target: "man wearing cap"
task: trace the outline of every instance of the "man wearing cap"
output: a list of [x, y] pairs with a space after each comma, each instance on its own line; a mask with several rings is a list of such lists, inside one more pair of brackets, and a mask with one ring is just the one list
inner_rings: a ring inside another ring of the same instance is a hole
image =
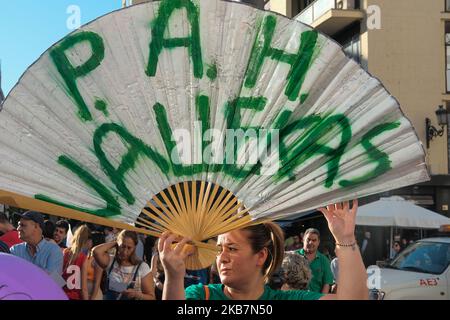
[[28, 261], [38, 266], [46, 271], [50, 274], [61, 274], [63, 265], [63, 255], [59, 246], [44, 239], [43, 235], [44, 219], [40, 213], [33, 211], [28, 211], [23, 214], [18, 214], [21, 218], [18, 225], [19, 238], [25, 242], [14, 246], [10, 249], [12, 254]]

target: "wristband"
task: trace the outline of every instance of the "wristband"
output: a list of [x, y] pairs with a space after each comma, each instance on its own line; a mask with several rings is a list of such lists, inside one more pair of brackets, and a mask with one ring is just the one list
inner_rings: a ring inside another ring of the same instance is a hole
[[353, 243], [345, 244], [336, 243], [336, 246], [343, 247], [352, 247], [354, 250], [357, 244], [355, 240]]

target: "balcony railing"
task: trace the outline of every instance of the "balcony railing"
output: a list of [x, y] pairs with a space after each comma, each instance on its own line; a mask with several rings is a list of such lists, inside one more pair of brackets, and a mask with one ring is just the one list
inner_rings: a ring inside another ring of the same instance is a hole
[[297, 20], [306, 24], [311, 24], [323, 15], [328, 11], [332, 9], [357, 9], [355, 3], [360, 2], [356, 0], [316, 0], [303, 10], [296, 18]]

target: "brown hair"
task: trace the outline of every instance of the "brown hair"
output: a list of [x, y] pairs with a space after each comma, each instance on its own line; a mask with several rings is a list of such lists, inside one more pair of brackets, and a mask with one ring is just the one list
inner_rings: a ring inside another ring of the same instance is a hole
[[[118, 234], [117, 238], [118, 242], [119, 240], [123, 242], [124, 239], [127, 238], [131, 239], [137, 247], [138, 241], [138, 236], [136, 232], [127, 230], [123, 230]], [[137, 257], [136, 252], [136, 247], [135, 248], [131, 255], [129, 259], [130, 259], [131, 264], [136, 265], [137, 265], [142, 261]], [[118, 250], [116, 253], [116, 259], [120, 264], [120, 259], [117, 254], [118, 254]]]
[[316, 234], [318, 237], [320, 241], [320, 234], [319, 230], [318, 230], [314, 228], [310, 228], [306, 230], [304, 234], [304, 238], [306, 238], [306, 237], [309, 233]]
[[266, 283], [275, 271], [280, 267], [284, 257], [284, 234], [281, 228], [276, 224], [272, 222], [263, 223], [241, 229], [249, 232], [248, 238], [254, 253], [260, 252], [263, 248], [267, 248], [268, 252], [267, 258], [263, 266], [263, 273]]

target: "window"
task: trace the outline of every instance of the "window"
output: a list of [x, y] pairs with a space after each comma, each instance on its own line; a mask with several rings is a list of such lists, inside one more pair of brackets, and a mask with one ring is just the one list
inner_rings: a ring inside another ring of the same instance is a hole
[[313, 2], [316, 0], [294, 0], [292, 4], [293, 8], [294, 10], [294, 8], [300, 12], [302, 11]]
[[357, 62], [360, 63], [360, 35], [358, 34], [356, 35], [355, 35], [348, 41], [343, 44], [343, 49], [346, 54]]
[[450, 0], [445, 0], [445, 10], [446, 12], [450, 12]]
[[401, 252], [397, 258], [391, 263], [390, 267], [396, 269], [416, 272], [436, 274], [440, 274], [446, 270], [450, 262], [450, 243], [443, 243], [420, 241], [409, 246]]

